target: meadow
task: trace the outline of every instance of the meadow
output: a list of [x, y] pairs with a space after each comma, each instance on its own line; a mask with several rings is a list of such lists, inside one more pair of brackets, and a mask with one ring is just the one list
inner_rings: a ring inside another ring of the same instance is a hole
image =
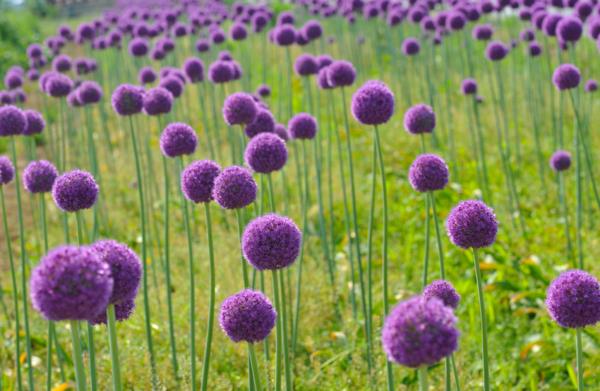
[[[65, 20], [53, 16], [32, 22], [29, 13], [19, 11], [41, 34], [24, 52], [11, 55], [0, 97], [0, 196], [3, 224], [0, 230], [0, 390], [180, 390], [370, 390], [592, 390], [600, 388], [600, 286], [593, 276], [600, 276], [599, 137], [594, 126], [600, 119], [595, 78], [600, 77], [600, 6], [588, 1], [443, 2], [341, 1], [319, 0], [257, 4], [183, 1], [126, 2], [100, 14]], [[565, 288], [571, 306], [551, 297], [551, 283], [570, 269], [584, 270], [586, 287]], [[426, 286], [443, 278], [461, 295], [458, 304], [424, 295]], [[234, 315], [222, 317], [221, 303], [246, 287], [264, 293], [231, 304]], [[41, 158], [51, 163], [59, 178], [49, 169], [35, 182], [23, 169]], [[107, 238], [121, 243], [118, 251], [85, 246]], [[101, 258], [134, 266], [129, 274], [113, 264], [110, 279]], [[117, 286], [136, 285], [124, 300], [115, 300]], [[476, 218], [456, 206], [468, 199]], [[443, 158], [415, 163], [425, 153]]]

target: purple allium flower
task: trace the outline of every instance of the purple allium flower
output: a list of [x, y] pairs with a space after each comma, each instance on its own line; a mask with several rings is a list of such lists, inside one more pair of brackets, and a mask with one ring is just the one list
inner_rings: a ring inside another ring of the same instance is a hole
[[183, 92], [184, 86], [180, 79], [174, 75], [170, 75], [160, 81], [159, 86], [168, 90], [174, 98], [180, 97]]
[[219, 318], [219, 322], [222, 329], [233, 342], [244, 341], [251, 343], [255, 343], [266, 339], [275, 325], [277, 314], [268, 298], [262, 292], [246, 289], [238, 293], [229, 297], [222, 303]]
[[23, 134], [27, 129], [27, 118], [24, 112], [15, 106], [9, 105], [0, 107], [0, 137], [13, 136]]
[[509, 51], [508, 47], [503, 43], [499, 41], [493, 41], [488, 44], [486, 48], [486, 57], [491, 61], [499, 61], [505, 58]]
[[81, 103], [85, 105], [98, 103], [101, 99], [103, 95], [102, 89], [100, 85], [94, 81], [90, 81], [86, 80], [81, 84], [77, 90], [78, 98]]
[[27, 71], [27, 76], [28, 80], [32, 81], [36, 81], [39, 80], [40, 74], [38, 70], [33, 68]]
[[273, 116], [269, 110], [261, 108], [259, 108], [254, 119], [251, 123], [247, 124], [244, 130], [246, 135], [250, 138], [254, 137], [260, 133], [273, 133], [275, 125], [275, 120]]
[[477, 81], [471, 78], [467, 78], [462, 81], [461, 86], [461, 92], [465, 95], [469, 95], [476, 94], [478, 89]]
[[535, 38], [535, 33], [533, 29], [529, 28], [528, 28], [521, 31], [520, 36], [520, 38], [522, 41], [529, 42], [533, 41]]
[[96, 253], [100, 260], [109, 266], [113, 280], [113, 286], [112, 293], [109, 300], [109, 304], [116, 304], [134, 299], [137, 293], [142, 274], [142, 265], [140, 259], [136, 253], [127, 246], [113, 240], [99, 240], [89, 247]]
[[44, 84], [44, 91], [49, 95], [56, 98], [65, 97], [71, 92], [73, 88], [73, 84], [72, 80], [68, 77], [61, 74], [54, 73], [50, 75], [47, 79]]
[[256, 172], [266, 174], [280, 170], [286, 164], [288, 156], [287, 148], [285, 143], [278, 135], [271, 133], [261, 133], [251, 139], [246, 148], [244, 156], [247, 164], [250, 168]]
[[317, 122], [315, 118], [309, 114], [305, 113], [299, 113], [290, 119], [288, 123], [288, 130], [291, 138], [296, 139], [313, 139], [317, 132]]
[[252, 266], [259, 270], [273, 270], [287, 267], [294, 263], [299, 253], [302, 240], [302, 235], [296, 224], [289, 218], [275, 214], [269, 214], [257, 218], [251, 221], [247, 226], [242, 237], [242, 248], [244, 256]]
[[328, 84], [332, 87], [340, 87], [349, 86], [353, 84], [355, 80], [356, 76], [356, 70], [352, 64], [352, 63], [342, 60], [334, 61], [331, 65], [327, 66], [327, 78]]
[[58, 56], [52, 61], [52, 67], [56, 72], [60, 72], [62, 73], [70, 71], [72, 66], [72, 61], [70, 57], [66, 55], [63, 54]]
[[361, 123], [365, 125], [379, 125], [385, 123], [390, 119], [394, 112], [394, 95], [390, 89], [383, 83], [377, 80], [370, 80], [363, 84], [352, 96], [351, 108], [354, 118]]
[[194, 161], [183, 170], [181, 174], [181, 189], [187, 199], [195, 203], [205, 203], [210, 202], [213, 198], [213, 189], [215, 185], [215, 180], [219, 175], [221, 170], [218, 164], [209, 160], [201, 160], [199, 161]]
[[312, 19], [306, 22], [303, 27], [304, 34], [308, 40], [312, 41], [313, 40], [320, 38], [323, 34], [323, 29], [320, 22], [316, 20]]
[[149, 48], [148, 42], [145, 38], [137, 37], [131, 40], [128, 46], [129, 53], [135, 57], [141, 57], [147, 55]]
[[562, 18], [562, 16], [557, 14], [551, 14], [544, 18], [542, 25], [542, 28], [546, 35], [551, 36], [555, 36], [556, 34], [556, 29], [558, 24]]
[[273, 33], [273, 37], [276, 44], [280, 46], [289, 46], [296, 42], [296, 31], [293, 26], [288, 24], [284, 24], [276, 27]]
[[492, 36], [494, 31], [492, 26], [487, 24], [482, 24], [484, 25], [478, 25], [473, 28], [472, 33], [472, 37], [475, 39], [485, 41], [489, 40]]
[[228, 82], [233, 79], [233, 72], [232, 68], [228, 62], [218, 60], [212, 63], [208, 70], [208, 76], [210, 81], [217, 84]]
[[436, 298], [442, 301], [444, 305], [451, 308], [456, 309], [459, 303], [461, 297], [455, 289], [450, 282], [443, 280], [434, 280], [433, 282], [426, 286], [423, 292], [423, 297], [426, 299]]
[[563, 17], [557, 25], [556, 30], [557, 36], [561, 41], [568, 42], [577, 42], [581, 37], [583, 33], [583, 27], [582, 23], [578, 18], [574, 17]]
[[4, 79], [4, 83], [7, 89], [12, 90], [21, 87], [23, 84], [23, 77], [21, 74], [14, 72], [7, 72]]
[[309, 76], [317, 73], [319, 69], [317, 62], [314, 56], [310, 54], [305, 53], [298, 56], [295, 61], [294, 65], [294, 69], [296, 73], [300, 76]]
[[563, 273], [552, 282], [548, 288], [546, 294], [546, 305], [548, 312], [553, 320], [562, 327], [571, 328], [580, 328], [596, 324], [600, 321], [600, 284], [596, 278], [585, 271], [577, 270], [570, 270]]
[[324, 68], [332, 64], [334, 62], [333, 61], [332, 57], [326, 54], [322, 55], [320, 55], [316, 57], [317, 65], [318, 63], [319, 70]]
[[141, 84], [150, 84], [156, 81], [157, 77], [157, 76], [153, 69], [149, 67], [144, 67], [142, 68], [141, 68], [138, 75], [138, 79]]
[[537, 42], [534, 41], [530, 43], [528, 48], [529, 54], [532, 57], [536, 57], [542, 54], [542, 46]]
[[83, 105], [79, 99], [76, 89], [67, 96], [67, 104], [71, 107], [79, 107], [83, 106]]
[[450, 213], [446, 222], [446, 227], [449, 238], [456, 245], [464, 249], [473, 248], [481, 248], [491, 246], [495, 241], [498, 228], [498, 224], [494, 211], [481, 201], [471, 200], [467, 200], [459, 203]]
[[143, 99], [143, 108], [145, 113], [152, 116], [166, 114], [170, 112], [172, 108], [174, 98], [170, 91], [162, 87], [156, 87], [149, 90], [144, 94]]
[[[51, 162], [44, 160], [30, 162], [23, 171], [23, 184], [26, 190], [32, 193], [46, 193], [51, 191], [55, 181], [58, 176], [58, 172], [55, 166]], [[1, 179], [5, 176], [0, 175]]]
[[90, 247], [61, 246], [50, 251], [33, 270], [30, 281], [30, 295], [33, 307], [47, 319], [52, 321], [73, 320], [89, 320], [95, 317], [106, 308], [113, 289], [113, 281], [109, 265], [100, 260], [96, 253]]
[[561, 64], [554, 71], [552, 80], [558, 90], [565, 90], [575, 88], [580, 84], [581, 76], [579, 69], [575, 66], [571, 64]]
[[31, 58], [35, 59], [40, 58], [43, 54], [43, 50], [40, 44], [35, 43], [30, 45], [27, 48], [27, 54], [29, 58]]
[[210, 50], [210, 41], [209, 41], [206, 39], [198, 39], [196, 42], [195, 47], [197, 51], [201, 53], [206, 52]]
[[204, 80], [204, 66], [203, 62], [199, 59], [195, 58], [188, 58], [183, 65], [183, 69], [187, 77], [190, 82], [195, 83], [200, 82]]
[[261, 84], [257, 89], [256, 92], [260, 97], [265, 98], [270, 96], [271, 92], [271, 90], [269, 86], [265, 84]]
[[240, 41], [246, 39], [247, 35], [248, 35], [247, 30], [244, 24], [242, 23], [235, 23], [231, 26], [230, 30], [230, 34], [231, 38], [235, 41]]
[[218, 44], [222, 43], [226, 40], [226, 36], [224, 32], [222, 30], [218, 29], [213, 31], [212, 30], [210, 37], [212, 41], [214, 44]]
[[423, 104], [416, 104], [408, 109], [405, 113], [404, 118], [404, 126], [406, 131], [412, 134], [432, 133], [436, 125], [436, 117], [434, 111], [430, 106]]
[[15, 170], [11, 160], [5, 156], [0, 156], [0, 185], [4, 185], [9, 183], [14, 179]]
[[116, 88], [112, 95], [111, 101], [114, 110], [121, 116], [127, 116], [139, 113], [143, 109], [144, 91], [140, 87], [128, 84], [122, 84]]
[[550, 160], [550, 164], [551, 168], [555, 171], [564, 171], [570, 168], [572, 160], [571, 159], [571, 155], [569, 152], [562, 150], [558, 150], [551, 156]]
[[256, 116], [257, 112], [257, 107], [251, 95], [243, 92], [239, 92], [230, 95], [225, 99], [222, 111], [226, 123], [230, 125], [235, 125], [248, 124], [252, 122]]
[[287, 142], [289, 139], [290, 138], [289, 133], [284, 125], [282, 124], [277, 123], [276, 125], [275, 123], [274, 131], [283, 141]]
[[585, 89], [585, 91], [590, 93], [598, 90], [598, 83], [597, 81], [593, 79], [590, 79], [586, 81], [584, 89]]
[[409, 180], [412, 187], [419, 192], [429, 192], [443, 189], [447, 185], [449, 174], [448, 168], [444, 160], [439, 156], [432, 154], [424, 154], [418, 156], [411, 165], [409, 171]]
[[240, 64], [236, 61], [232, 61], [228, 63], [232, 70], [232, 80], [240, 80], [242, 76], [243, 72]]
[[382, 340], [383, 348], [389, 360], [411, 368], [434, 364], [453, 353], [457, 348], [459, 332], [455, 325], [457, 321], [452, 309], [446, 306], [437, 298], [428, 299], [421, 296], [417, 296], [399, 303], [390, 313], [385, 320], [382, 332]]
[[293, 25], [295, 22], [295, 18], [293, 14], [293, 13], [286, 11], [280, 13], [277, 20], [277, 24], [280, 25], [284, 25], [288, 24]]
[[457, 11], [453, 11], [447, 16], [446, 25], [446, 27], [450, 30], [458, 31], [463, 29], [467, 21], [465, 17], [461, 12]]
[[[116, 321], [124, 321], [130, 318], [133, 313], [135, 309], [135, 298], [130, 298], [132, 299], [125, 300], [115, 304], [115, 317]], [[107, 324], [107, 316], [106, 311], [102, 312], [92, 319], [88, 320], [92, 325]]]
[[405, 55], [410, 56], [418, 54], [420, 50], [420, 45], [419, 41], [415, 38], [410, 37], [403, 40], [402, 44], [402, 48], [401, 46], [402, 51]]
[[257, 189], [257, 185], [249, 170], [245, 168], [237, 166], [232, 166], [223, 170], [215, 180], [213, 192], [213, 196], [215, 200], [222, 208], [229, 209], [239, 209], [248, 206], [256, 199]]
[[91, 208], [95, 204], [99, 192], [99, 188], [95, 180], [91, 174], [85, 171], [79, 170], [73, 170], [63, 174], [56, 178], [52, 190], [52, 194], [55, 202], [60, 209], [66, 212], [76, 212], [80, 210]]
[[44, 130], [45, 126], [45, 122], [42, 114], [37, 111], [33, 110], [25, 110], [24, 113], [26, 117], [27, 122], [27, 126], [23, 132], [24, 135], [28, 135], [39, 134]]
[[198, 142], [196, 134], [191, 126], [184, 123], [170, 123], [163, 131], [160, 137], [160, 147], [162, 152], [165, 156], [173, 158], [184, 155], [190, 155], [195, 152]]
[[9, 105], [14, 103], [13, 100], [13, 98], [9, 91], [0, 91], [0, 106], [5, 105]]
[[328, 67], [321, 68], [318, 73], [317, 75], [316, 82], [318, 87], [322, 89], [331, 89], [333, 88], [329, 82], [328, 77], [328, 68], [330, 67], [326, 66]]

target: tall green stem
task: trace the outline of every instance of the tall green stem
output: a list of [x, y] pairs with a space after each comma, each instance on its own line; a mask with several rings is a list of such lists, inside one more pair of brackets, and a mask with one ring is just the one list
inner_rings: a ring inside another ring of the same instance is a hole
[[483, 284], [480, 270], [478, 249], [473, 248], [474, 262], [476, 277], [480, 314], [482, 337], [481, 341], [482, 347], [484, 379], [484, 391], [489, 391], [490, 389], [489, 362], [488, 357], [487, 326], [487, 320], [485, 306], [485, 302], [483, 294]]
[[119, 359], [117, 339], [116, 328], [116, 322], [115, 309], [114, 304], [110, 304], [107, 309], [107, 322], [109, 337], [109, 348], [111, 357], [113, 390], [116, 391], [122, 391]]
[[85, 391], [87, 387], [85, 377], [85, 371], [83, 361], [81, 343], [80, 338], [80, 334], [79, 321], [75, 320], [71, 320], [70, 323], [71, 334], [73, 349], [73, 358], [75, 369], [76, 375], [77, 391]]
[[211, 345], [213, 332], [214, 322], [215, 292], [216, 287], [215, 278], [215, 273], [214, 254], [212, 232], [212, 227], [209, 203], [204, 203], [207, 228], [207, 235], [209, 254], [209, 265], [210, 285], [209, 308], [206, 341], [202, 374], [202, 390], [204, 391], [208, 389], [208, 377], [210, 361]]
[[578, 391], [584, 391], [583, 365], [583, 355], [582, 340], [581, 335], [582, 333], [581, 328], [576, 328], [576, 355], [577, 375], [577, 379]]
[[275, 391], [281, 391], [281, 362], [283, 345], [282, 336], [282, 328], [287, 326], [284, 324], [282, 324], [281, 315], [282, 311], [281, 306], [281, 302], [279, 292], [279, 287], [277, 271], [272, 269], [272, 280], [274, 299], [275, 303], [276, 311], [278, 315], [276, 321], [276, 349], [275, 372]]
[[419, 391], [428, 391], [427, 369], [427, 368], [428, 367], [424, 365], [418, 368], [419, 387]]

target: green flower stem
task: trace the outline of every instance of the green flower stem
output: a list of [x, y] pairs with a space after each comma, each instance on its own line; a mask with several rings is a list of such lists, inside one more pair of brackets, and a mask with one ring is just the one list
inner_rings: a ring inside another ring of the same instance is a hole
[[445, 279], [445, 274], [444, 259], [442, 243], [441, 235], [437, 213], [435, 203], [435, 197], [433, 192], [428, 192], [428, 195], [432, 209], [434, 224], [436, 235], [437, 248], [438, 252], [440, 267], [440, 273], [441, 279]]
[[85, 391], [87, 386], [85, 376], [85, 371], [83, 361], [81, 344], [80, 337], [80, 332], [79, 321], [75, 320], [71, 320], [70, 323], [71, 334], [73, 349], [73, 359], [75, 368], [77, 388], [77, 391]]
[[281, 313], [282, 333], [283, 357], [285, 373], [285, 379], [286, 391], [293, 391], [293, 384], [291, 371], [291, 367], [292, 363], [290, 359], [289, 345], [288, 338], [287, 313], [286, 292], [284, 282], [283, 270], [279, 270], [274, 272], [279, 273], [279, 280], [281, 295]]
[[214, 324], [215, 300], [215, 292], [216, 288], [215, 277], [215, 270], [214, 255], [212, 231], [212, 227], [209, 203], [204, 203], [207, 228], [207, 235], [209, 254], [210, 293], [209, 300], [209, 309], [207, 329], [206, 342], [204, 354], [204, 359], [202, 373], [202, 390], [204, 391], [208, 389], [208, 379], [210, 360], [211, 346]]
[[[248, 273], [248, 268], [247, 263], [244, 258], [243, 254], [240, 250], [240, 255], [242, 268], [244, 288], [248, 288], [250, 285]], [[242, 238], [244, 222], [241, 209], [236, 209], [237, 221], [239, 244], [241, 245]]]
[[582, 333], [581, 328], [576, 328], [576, 355], [577, 375], [577, 379], [578, 391], [584, 391], [583, 366], [583, 356], [582, 339], [581, 337]]
[[260, 370], [256, 356], [254, 348], [254, 346], [252, 343], [248, 343], [248, 349], [252, 370], [252, 375], [254, 382], [255, 387], [257, 391], [262, 391], [262, 386], [260, 380]]
[[424, 365], [420, 367], [419, 367], [417, 371], [418, 371], [419, 386], [419, 391], [428, 391], [427, 369], [427, 368], [428, 367]]
[[278, 276], [276, 270], [272, 270], [272, 280], [274, 300], [277, 314], [276, 325], [276, 343], [275, 376], [275, 391], [281, 391], [281, 363], [283, 346], [282, 335], [282, 328], [286, 326], [282, 322], [281, 316], [282, 312], [281, 308], [282, 304], [280, 299], [279, 290]]
[[114, 304], [109, 304], [107, 311], [107, 322], [109, 337], [109, 348], [111, 357], [113, 390], [116, 391], [122, 391], [119, 359], [117, 339], [116, 328], [116, 324], [115, 309]]
[[482, 347], [484, 386], [484, 391], [490, 391], [490, 386], [489, 364], [488, 355], [487, 328], [487, 322], [485, 306], [485, 302], [483, 294], [483, 284], [480, 270], [478, 249], [473, 248], [474, 262], [476, 277], [480, 314], [482, 337], [481, 341]]

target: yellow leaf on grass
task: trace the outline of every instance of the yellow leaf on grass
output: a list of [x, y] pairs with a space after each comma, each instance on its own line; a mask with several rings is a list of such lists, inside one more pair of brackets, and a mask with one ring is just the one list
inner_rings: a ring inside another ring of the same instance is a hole
[[73, 385], [70, 383], [63, 383], [59, 385], [53, 388], [52, 387], [52, 391], [64, 391], [74, 389]]
[[497, 263], [488, 261], [484, 261], [486, 262], [480, 262], [480, 269], [485, 271], [490, 270], [494, 270], [498, 269], [499, 265]]
[[520, 355], [521, 360], [525, 360], [528, 356], [531, 351], [535, 352], [537, 351], [542, 347], [543, 343], [540, 341], [534, 341], [525, 345], [521, 350], [519, 355]]

